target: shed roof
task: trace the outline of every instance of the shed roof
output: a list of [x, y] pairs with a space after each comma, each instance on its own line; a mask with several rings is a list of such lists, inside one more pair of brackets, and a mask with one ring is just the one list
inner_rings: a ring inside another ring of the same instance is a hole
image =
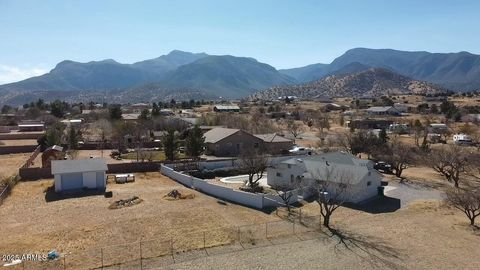
[[76, 173], [81, 172], [107, 171], [108, 169], [106, 161], [104, 158], [90, 158], [92, 159], [69, 160], [53, 160], [51, 166], [51, 170], [52, 174]]

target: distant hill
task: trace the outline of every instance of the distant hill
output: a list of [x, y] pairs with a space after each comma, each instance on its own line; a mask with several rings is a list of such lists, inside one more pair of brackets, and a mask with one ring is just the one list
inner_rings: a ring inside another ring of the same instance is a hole
[[0, 86], [0, 92], [8, 90], [19, 91], [62, 91], [117, 90], [130, 88], [139, 85], [147, 83], [161, 81], [170, 72], [181, 66], [197, 60], [208, 55], [201, 53], [197, 54], [178, 51], [173, 51], [167, 55], [161, 56], [155, 59], [148, 60], [131, 64], [122, 64], [112, 60], [94, 61], [86, 63], [81, 63], [67, 60], [61, 62], [47, 74], [40, 76], [31, 78], [18, 82]]
[[[476, 55], [466, 52], [448, 53], [411, 52], [388, 49], [376, 49], [356, 48], [348, 51], [328, 65], [322, 64], [311, 65], [300, 68], [281, 70], [282, 73], [292, 76], [299, 81], [306, 82], [320, 79], [331, 74], [336, 74], [337, 71], [352, 63], [358, 63], [365, 66], [386, 68], [402, 75], [416, 79], [438, 84], [453, 90], [460, 91], [467, 91], [480, 89], [480, 55]], [[312, 66], [320, 67], [312, 70]]]
[[187, 65], [181, 66], [164, 81], [164, 86], [173, 89], [179, 88], [202, 89], [208, 94], [213, 94], [216, 96], [239, 98], [253, 93], [259, 90], [267, 88], [276, 85], [283, 85], [295, 83], [294, 79], [280, 73], [274, 67], [259, 62], [252, 58], [227, 56], [211, 56], [205, 57]]
[[144, 70], [148, 72], [153, 72], [158, 75], [158, 77], [162, 79], [165, 78], [168, 73], [173, 71], [179, 67], [193, 62], [200, 59], [209, 56], [205, 53], [192, 53], [175, 50], [166, 55], [164, 55], [157, 58], [143, 61], [132, 64], [133, 67], [138, 68]]
[[[50, 99], [49, 92], [67, 92], [56, 97], [75, 100], [75, 95], [82, 93], [89, 92], [92, 99], [104, 96], [107, 91], [112, 99], [117, 99], [121, 102], [129, 102], [132, 98], [141, 97], [145, 100], [150, 100], [154, 97], [160, 98], [169, 97], [177, 99], [203, 98], [216, 99], [220, 97], [231, 98], [240, 98], [266, 88], [276, 85], [294, 84], [296, 81], [286, 75], [280, 73], [273, 67], [250, 58], [229, 56], [212, 56], [202, 53], [197, 54], [178, 51], [173, 51], [167, 55], [133, 64], [123, 64], [110, 60], [82, 63], [71, 61], [63, 61], [47, 74], [18, 82], [0, 86], [0, 104], [7, 103], [16, 105], [31, 101], [34, 98]], [[83, 100], [86, 94], [79, 95], [77, 100]]]
[[250, 96], [249, 99], [276, 99], [281, 96], [291, 95], [303, 98], [313, 98], [318, 96], [335, 97], [356, 97], [369, 96], [378, 97], [389, 94], [434, 94], [447, 91], [443, 88], [426, 82], [414, 80], [382, 68], [372, 68], [358, 72], [341, 75], [332, 75], [319, 80], [304, 84], [280, 87], [273, 87]]
[[[480, 56], [465, 52], [453, 53], [406, 52], [388, 49], [373, 49], [357, 48], [348, 51], [329, 64], [315, 64], [303, 67], [278, 71], [273, 67], [250, 58], [225, 55], [215, 56], [202, 53], [183, 52], [176, 50], [160, 57], [131, 64], [122, 64], [112, 60], [94, 61], [86, 63], [63, 61], [56, 65], [49, 73], [10, 84], [0, 85], [0, 104], [9, 103], [15, 105], [25, 101], [29, 102], [33, 97], [40, 97], [47, 100], [53, 97], [50, 93], [67, 92], [55, 96], [74, 100], [76, 95], [80, 101], [89, 96], [93, 98], [104, 97], [108, 91], [112, 98], [117, 98], [122, 102], [122, 98], [134, 98], [135, 94], [143, 99], [170, 97], [178, 99], [196, 97], [216, 99], [221, 98], [239, 98], [247, 96], [257, 91], [275, 86], [279, 89], [289, 89], [288, 85], [318, 81], [325, 78], [338, 78], [351, 74], [356, 74], [374, 68], [384, 69], [418, 82], [422, 84], [431, 83], [456, 91], [480, 90]], [[385, 81], [378, 81], [373, 85], [386, 85], [388, 91], [394, 89]], [[337, 85], [332, 85], [334, 92], [343, 93]], [[346, 92], [356, 93], [352, 87], [346, 86]], [[380, 91], [380, 88], [375, 88], [375, 93]], [[362, 87], [359, 91], [366, 89]]]

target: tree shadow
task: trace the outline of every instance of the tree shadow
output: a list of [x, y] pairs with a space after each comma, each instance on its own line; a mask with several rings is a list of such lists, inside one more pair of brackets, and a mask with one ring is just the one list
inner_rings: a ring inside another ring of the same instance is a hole
[[334, 251], [338, 253], [346, 251], [351, 252], [363, 260], [369, 263], [372, 268], [387, 269], [407, 269], [406, 267], [400, 264], [403, 260], [403, 256], [401, 252], [389, 245], [379, 238], [370, 236], [366, 237], [352, 232], [342, 231], [338, 229], [328, 228], [328, 231], [323, 231], [326, 235], [339, 241], [334, 245]]

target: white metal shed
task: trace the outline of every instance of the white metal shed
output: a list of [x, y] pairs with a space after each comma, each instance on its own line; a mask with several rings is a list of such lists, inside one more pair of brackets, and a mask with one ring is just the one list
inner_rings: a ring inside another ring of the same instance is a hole
[[58, 192], [85, 189], [105, 189], [106, 185], [106, 172], [108, 169], [105, 158], [92, 158], [91, 159], [71, 160], [56, 160], [52, 161], [51, 170], [55, 180], [55, 191]]

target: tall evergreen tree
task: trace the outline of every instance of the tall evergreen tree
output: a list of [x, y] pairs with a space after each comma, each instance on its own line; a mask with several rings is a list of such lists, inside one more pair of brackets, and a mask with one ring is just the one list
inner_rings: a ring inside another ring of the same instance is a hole
[[177, 143], [174, 131], [173, 129], [170, 129], [164, 137], [163, 139], [163, 143], [165, 155], [168, 161], [169, 160], [174, 160], [177, 146]]
[[186, 149], [186, 153], [191, 157], [193, 157], [198, 158], [203, 152], [205, 142], [205, 138], [203, 135], [202, 131], [198, 125], [196, 125], [191, 129], [190, 129], [187, 136], [185, 141]]

